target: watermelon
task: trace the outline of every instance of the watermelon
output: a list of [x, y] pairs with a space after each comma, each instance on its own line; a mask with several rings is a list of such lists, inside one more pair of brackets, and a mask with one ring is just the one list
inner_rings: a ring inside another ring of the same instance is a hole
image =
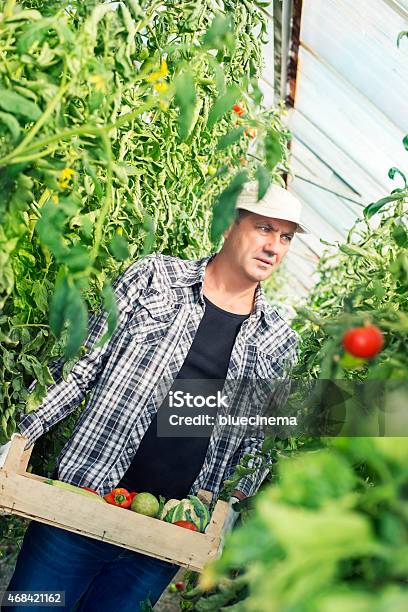
[[208, 524], [210, 519], [209, 511], [207, 507], [197, 496], [189, 495], [187, 499], [178, 500], [172, 499], [165, 503], [159, 518], [168, 522], [174, 523], [181, 520], [189, 521], [195, 524], [200, 532], [203, 532]]

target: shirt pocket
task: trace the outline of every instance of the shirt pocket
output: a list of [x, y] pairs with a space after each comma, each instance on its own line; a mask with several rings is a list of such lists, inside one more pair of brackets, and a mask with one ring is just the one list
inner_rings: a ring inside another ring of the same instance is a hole
[[154, 344], [159, 342], [165, 337], [169, 330], [182, 305], [172, 301], [167, 295], [154, 291], [150, 291], [142, 294], [139, 298], [139, 306], [135, 314], [130, 321], [127, 330], [132, 339], [138, 343], [145, 343]]
[[278, 355], [272, 355], [265, 353], [259, 351], [257, 355], [256, 368], [255, 366], [256, 377], [263, 379], [268, 380], [279, 378], [283, 378], [284, 374], [284, 369], [285, 362], [283, 357]]

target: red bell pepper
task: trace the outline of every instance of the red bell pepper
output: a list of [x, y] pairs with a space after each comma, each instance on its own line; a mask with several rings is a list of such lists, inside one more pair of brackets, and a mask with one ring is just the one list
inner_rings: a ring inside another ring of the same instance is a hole
[[125, 488], [114, 488], [111, 492], [104, 496], [104, 499], [109, 503], [116, 506], [123, 508], [129, 508], [132, 500], [131, 495]]
[[131, 492], [129, 493], [131, 502], [131, 504], [135, 496], [136, 496], [139, 494], [136, 492]]

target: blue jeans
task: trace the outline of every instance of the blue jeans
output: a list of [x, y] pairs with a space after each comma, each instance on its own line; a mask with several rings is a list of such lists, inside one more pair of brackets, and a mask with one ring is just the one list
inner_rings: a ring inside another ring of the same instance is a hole
[[[54, 607], [54, 610], [76, 610], [80, 612], [117, 612], [135, 612], [139, 609], [140, 603], [148, 597], [152, 606], [156, 603], [162, 593], [179, 569], [178, 565], [167, 562], [58, 528], [32, 521], [25, 534], [21, 551], [18, 557], [15, 570], [7, 590], [22, 591], [65, 591], [65, 607]], [[22, 610], [50, 612], [50, 606], [40, 606], [30, 607], [21, 605], [13, 607], [2, 606], [2, 610]]]

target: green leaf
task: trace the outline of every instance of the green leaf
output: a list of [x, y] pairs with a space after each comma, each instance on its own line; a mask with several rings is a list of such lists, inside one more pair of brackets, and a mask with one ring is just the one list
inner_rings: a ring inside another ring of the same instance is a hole
[[17, 44], [17, 52], [21, 55], [29, 52], [32, 45], [36, 42], [40, 45], [46, 37], [50, 28], [54, 25], [55, 19], [51, 17], [52, 18], [44, 18], [37, 22], [27, 25], [24, 29], [23, 33], [19, 36]]
[[268, 436], [264, 439], [261, 450], [262, 453], [266, 453], [275, 449], [276, 447], [276, 437], [274, 436]]
[[403, 199], [407, 194], [402, 191], [400, 196], [399, 193], [382, 198], [376, 202], [368, 205], [363, 211], [364, 216], [368, 219], [372, 217], [375, 214], [388, 203], [395, 201], [399, 199]]
[[276, 130], [272, 129], [268, 129], [265, 138], [264, 142], [265, 154], [265, 164], [267, 169], [271, 171], [274, 169], [277, 164], [283, 158], [283, 153], [279, 138], [279, 134]]
[[33, 391], [27, 396], [26, 403], [26, 408], [25, 410], [27, 414], [38, 408], [41, 404], [47, 393], [47, 388], [43, 385], [37, 383]]
[[256, 105], [260, 105], [264, 96], [264, 95], [258, 84], [258, 82], [254, 77], [251, 81], [252, 89], [251, 96], [254, 101]]
[[118, 309], [115, 295], [110, 282], [106, 281], [102, 290], [103, 302], [104, 309], [108, 314], [107, 321], [108, 327], [107, 331], [97, 343], [96, 342], [95, 348], [97, 348], [104, 345], [111, 337], [116, 328], [118, 319]]
[[103, 190], [102, 190], [100, 182], [94, 169], [87, 158], [86, 159], [85, 154], [83, 160], [83, 165], [84, 169], [86, 172], [91, 178], [94, 185], [95, 191], [95, 193], [99, 200], [103, 198]]
[[35, 10], [23, 10], [12, 16], [6, 19], [7, 23], [14, 23], [14, 22], [26, 20], [35, 21], [39, 20], [44, 18], [43, 17], [42, 15], [39, 11]]
[[408, 135], [405, 135], [402, 142], [403, 142], [404, 149], [408, 151]]
[[247, 180], [247, 175], [246, 171], [242, 171], [236, 175], [231, 182], [218, 198], [213, 208], [213, 218], [211, 228], [211, 241], [216, 245], [224, 232], [231, 224], [235, 217], [236, 205], [237, 199], [242, 190], [244, 184]]
[[218, 95], [224, 95], [226, 86], [225, 83], [225, 73], [222, 67], [211, 54], [208, 54], [209, 61], [211, 66], [214, 71], [215, 79], [215, 83]]
[[339, 246], [340, 251], [341, 251], [348, 255], [362, 257], [366, 259], [372, 259], [380, 264], [383, 262], [383, 258], [379, 254], [372, 250], [367, 249], [354, 244], [343, 244]]
[[55, 257], [59, 260], [67, 255], [68, 249], [63, 240], [64, 230], [67, 220], [66, 209], [59, 204], [54, 204], [50, 199], [42, 208], [41, 216], [36, 225], [36, 230], [40, 237], [42, 243], [48, 247]]
[[88, 250], [85, 246], [79, 245], [75, 245], [67, 250], [67, 252], [59, 258], [59, 262], [65, 263], [71, 272], [78, 272], [86, 270], [91, 264], [91, 259]]
[[3, 123], [8, 129], [12, 137], [13, 142], [19, 141], [20, 133], [20, 125], [16, 119], [13, 115], [8, 113], [0, 112], [0, 123]]
[[258, 201], [262, 199], [266, 193], [272, 181], [271, 173], [262, 165], [258, 164], [255, 175], [255, 177], [258, 182]]
[[403, 225], [399, 224], [394, 226], [392, 234], [394, 239], [398, 246], [405, 248], [408, 248], [408, 235]]
[[393, 167], [389, 169], [388, 173], [388, 177], [392, 180], [394, 180], [395, 176], [401, 176], [404, 182], [404, 187], [407, 188], [407, 181], [405, 176], [404, 173], [397, 168], [395, 167]]
[[65, 312], [65, 317], [68, 324], [68, 332], [67, 341], [65, 346], [64, 355], [66, 359], [70, 359], [76, 355], [85, 339], [87, 334], [88, 320], [88, 313], [86, 305], [79, 290], [75, 286], [71, 286], [68, 291], [67, 302]]
[[56, 338], [60, 338], [65, 320], [65, 311], [68, 298], [69, 290], [68, 282], [66, 276], [64, 276], [57, 285], [51, 300], [50, 308], [49, 321], [50, 328], [56, 337]]
[[221, 150], [230, 146], [239, 140], [243, 134], [245, 128], [243, 125], [232, 130], [226, 134], [220, 137], [217, 144], [217, 150]]
[[194, 114], [194, 109], [197, 101], [193, 77], [189, 71], [186, 71], [176, 77], [175, 82], [176, 93], [175, 94], [175, 102], [179, 109], [178, 125], [179, 131], [179, 137], [181, 141], [185, 141], [189, 135], [192, 125]]
[[36, 121], [41, 116], [42, 112], [38, 105], [17, 93], [6, 89], [0, 88], [0, 107], [4, 110], [14, 115], [18, 115], [32, 121]]
[[408, 31], [402, 31], [398, 34], [397, 41], [397, 47], [401, 46], [400, 45], [400, 41], [401, 41], [403, 37], [408, 37]]
[[347, 369], [353, 369], [360, 368], [366, 364], [367, 363], [365, 359], [359, 358], [354, 356], [347, 352], [345, 352], [341, 358], [338, 363], [342, 368]]
[[211, 130], [217, 121], [222, 118], [227, 111], [231, 110], [233, 105], [238, 99], [240, 95], [240, 89], [236, 85], [232, 85], [227, 89], [226, 93], [220, 96], [216, 99], [214, 104], [210, 111], [207, 122], [207, 129]]
[[114, 258], [119, 261], [123, 261], [130, 257], [128, 243], [125, 237], [116, 233], [110, 242], [109, 249]]
[[144, 239], [143, 245], [142, 256], [144, 256], [151, 253], [154, 244], [155, 238], [155, 228], [154, 221], [152, 217], [146, 213], [144, 213], [144, 217], [143, 228], [146, 232], [146, 235]]
[[214, 18], [210, 26], [204, 35], [202, 40], [204, 46], [208, 48], [221, 50], [225, 47], [232, 51], [235, 46], [235, 41], [233, 31], [233, 20], [232, 16], [228, 14], [224, 16], [218, 14]]

